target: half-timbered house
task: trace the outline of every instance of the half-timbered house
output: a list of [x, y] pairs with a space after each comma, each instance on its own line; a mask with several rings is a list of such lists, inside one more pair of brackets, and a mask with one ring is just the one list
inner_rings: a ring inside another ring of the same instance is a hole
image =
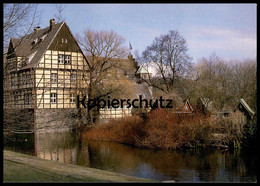
[[86, 64], [86, 59], [82, 51], [73, 36], [69, 28], [65, 22], [55, 24], [55, 20], [51, 19], [48, 27], [41, 29], [37, 27], [34, 32], [19, 39], [11, 38], [10, 41], [6, 59], [4, 65], [4, 108], [10, 111], [13, 111], [17, 109], [33, 109], [34, 113], [33, 117], [35, 122], [45, 123], [52, 118], [56, 118], [64, 113], [64, 109], [72, 109], [76, 108], [76, 95], [80, 93], [88, 84], [88, 70]]
[[[77, 95], [83, 94], [87, 95], [87, 90], [90, 80], [87, 62], [92, 59], [84, 55], [68, 26], [66, 22], [56, 23], [54, 19], [51, 19], [48, 27], [42, 29], [39, 27], [35, 28], [33, 32], [21, 38], [11, 38], [7, 54], [4, 63], [4, 108], [8, 114], [12, 114], [25, 113], [24, 109], [32, 111], [30, 116], [26, 114], [28, 118], [33, 118], [34, 128], [41, 129], [62, 127], [68, 125], [69, 127], [75, 125], [75, 119], [78, 115], [77, 103]], [[107, 72], [105, 77], [101, 82], [106, 82], [106, 78], [113, 82], [113, 75], [115, 75], [115, 81], [124, 81], [130, 76], [136, 73], [137, 69], [137, 64], [130, 53], [127, 59], [112, 59], [111, 62], [120, 64], [114, 66], [119, 68], [114, 68]], [[113, 118], [118, 118], [131, 114], [131, 109], [123, 107], [115, 110], [102, 110], [100, 117], [108, 119]], [[128, 66], [126, 69], [122, 66]]]

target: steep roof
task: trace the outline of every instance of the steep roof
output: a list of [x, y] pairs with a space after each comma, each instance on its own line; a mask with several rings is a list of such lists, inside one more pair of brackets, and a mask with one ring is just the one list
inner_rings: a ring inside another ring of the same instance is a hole
[[239, 105], [243, 105], [243, 106], [248, 112], [249, 113], [252, 115], [253, 115], [256, 113], [253, 111], [252, 110], [249, 106], [244, 99], [241, 99], [239, 104], [238, 104], [237, 108], [239, 108]]
[[[18, 57], [24, 57], [29, 58], [28, 64], [20, 69], [21, 70], [31, 68], [36, 66], [46, 51], [50, 46], [57, 35], [63, 26], [65, 25], [68, 29], [74, 40], [75, 40], [70, 30], [65, 21], [53, 25], [51, 29], [50, 30], [50, 26], [47, 27], [42, 29], [39, 29], [19, 39], [15, 38], [11, 38], [10, 43], [12, 43], [15, 55]], [[87, 60], [79, 46], [77, 42], [76, 43], [83, 55], [85, 59], [86, 60]]]
[[140, 66], [140, 67], [137, 72], [138, 73], [150, 73], [147, 68], [143, 67], [145, 66]]
[[28, 64], [21, 69], [25, 69], [30, 68], [36, 66], [43, 55], [48, 48], [51, 43], [62, 26], [66, 22], [63, 22], [55, 24], [54, 25], [50, 31], [50, 27], [46, 27], [46, 28], [35, 31], [19, 39], [15, 38], [12, 38], [11, 40], [13, 44], [15, 55], [18, 57], [27, 57], [28, 59], [29, 55], [31, 58]]
[[188, 100], [184, 100], [184, 103], [183, 110], [192, 112], [193, 110], [193, 109], [189, 101]]

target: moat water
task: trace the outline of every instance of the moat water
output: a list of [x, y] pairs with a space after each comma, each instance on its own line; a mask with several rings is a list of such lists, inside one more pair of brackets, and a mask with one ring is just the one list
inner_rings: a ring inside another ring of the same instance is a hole
[[78, 137], [72, 132], [52, 132], [50, 133], [22, 134], [12, 134], [4, 138], [4, 149], [12, 150], [18, 152], [31, 155], [35, 155], [41, 158], [56, 161], [90, 167], [124, 174], [139, 177], [157, 180], [160, 181], [173, 180], [177, 182], [257, 182], [256, 153], [240, 150], [227, 151], [229, 150], [211, 149], [204, 150], [195, 149], [182, 151], [172, 150], [165, 150], [143, 149], [117, 143], [89, 141]]

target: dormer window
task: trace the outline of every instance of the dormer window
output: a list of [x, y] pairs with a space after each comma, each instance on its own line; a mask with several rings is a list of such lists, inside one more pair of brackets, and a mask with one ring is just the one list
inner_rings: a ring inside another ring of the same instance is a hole
[[40, 39], [40, 41], [42, 41], [46, 38], [47, 34], [43, 35]]
[[33, 40], [32, 44], [36, 44], [38, 40], [38, 38], [37, 38]]

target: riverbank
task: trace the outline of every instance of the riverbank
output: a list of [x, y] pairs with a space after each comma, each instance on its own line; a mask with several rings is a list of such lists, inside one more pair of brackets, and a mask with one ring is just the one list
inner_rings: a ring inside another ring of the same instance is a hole
[[187, 115], [183, 114], [177, 114], [164, 109], [156, 109], [149, 113], [143, 118], [136, 115], [109, 121], [105, 123], [99, 123], [83, 132], [82, 137], [91, 140], [116, 142], [142, 148], [159, 149], [173, 149], [188, 148], [203, 147], [232, 148], [239, 148], [243, 138], [243, 133], [245, 122], [243, 113], [234, 113], [227, 117], [211, 117], [200, 114], [191, 114]]
[[102, 170], [91, 168], [75, 165], [62, 163], [43, 159], [36, 157], [5, 150], [4, 149], [3, 179], [4, 182], [156, 182], [153, 180], [139, 178]]

